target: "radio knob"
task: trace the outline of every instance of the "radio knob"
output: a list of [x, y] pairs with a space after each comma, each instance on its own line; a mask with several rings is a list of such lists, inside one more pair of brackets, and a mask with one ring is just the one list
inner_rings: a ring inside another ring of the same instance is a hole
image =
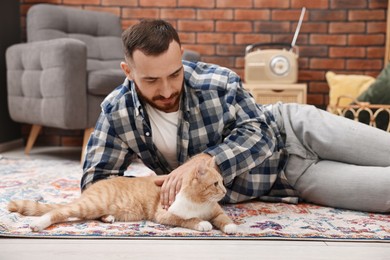
[[290, 64], [287, 58], [283, 56], [276, 56], [271, 59], [270, 64], [271, 71], [278, 76], [282, 76], [288, 73], [290, 69]]

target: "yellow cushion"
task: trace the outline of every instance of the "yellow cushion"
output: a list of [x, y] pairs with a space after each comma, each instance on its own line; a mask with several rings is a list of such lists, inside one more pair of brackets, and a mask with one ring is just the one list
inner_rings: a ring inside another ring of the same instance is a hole
[[329, 105], [336, 105], [337, 98], [341, 96], [347, 96], [351, 98], [342, 98], [338, 101], [340, 106], [344, 106], [348, 105], [356, 98], [368, 88], [375, 80], [375, 78], [367, 75], [352, 75], [336, 74], [330, 70], [326, 74], [326, 79], [328, 83], [330, 89], [329, 96]]

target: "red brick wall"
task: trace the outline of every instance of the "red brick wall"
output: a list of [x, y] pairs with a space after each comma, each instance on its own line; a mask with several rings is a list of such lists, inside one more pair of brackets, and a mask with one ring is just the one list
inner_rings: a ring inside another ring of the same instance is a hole
[[299, 69], [299, 82], [304, 82], [308, 84], [308, 103], [324, 108], [328, 102], [328, 88], [325, 78], [325, 73], [330, 70], [340, 73], [378, 75], [384, 64], [385, 43], [386, 35], [386, 13], [388, 0], [200, 0], [21, 0], [22, 6], [22, 24], [24, 24], [26, 12], [31, 5], [44, 2], [55, 4], [67, 5], [85, 9], [109, 12], [119, 15], [122, 19], [123, 29], [143, 18], [162, 18], [168, 20], [177, 28], [185, 48], [196, 50], [202, 54], [203, 61], [219, 64], [231, 68], [243, 77], [244, 65], [244, 50], [247, 45], [259, 42], [291, 42], [302, 7], [306, 6], [307, 10], [297, 43], [300, 48]]

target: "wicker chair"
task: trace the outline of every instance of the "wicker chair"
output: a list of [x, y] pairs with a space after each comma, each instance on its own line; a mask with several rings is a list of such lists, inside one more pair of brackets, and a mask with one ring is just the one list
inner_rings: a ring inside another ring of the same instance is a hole
[[[379, 128], [388, 132], [390, 132], [390, 105], [376, 104], [372, 104], [365, 102], [360, 102], [355, 99], [355, 97], [345, 96], [340, 96], [337, 101], [335, 105], [329, 105], [326, 109], [330, 112], [337, 115], [346, 117], [354, 120], [360, 122], [367, 124], [371, 126]], [[339, 105], [339, 101], [342, 99], [347, 99], [351, 100], [351, 104], [344, 106]]]

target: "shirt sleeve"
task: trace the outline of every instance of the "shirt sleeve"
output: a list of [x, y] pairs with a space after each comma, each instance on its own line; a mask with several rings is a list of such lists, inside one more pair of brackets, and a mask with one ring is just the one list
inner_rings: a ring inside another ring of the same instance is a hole
[[88, 141], [86, 155], [83, 165], [83, 175], [81, 181], [81, 189], [83, 190], [96, 181], [108, 178], [114, 176], [123, 176], [124, 172], [131, 162], [131, 157], [133, 154], [124, 141], [120, 139], [115, 130], [115, 128], [109, 114], [107, 114], [103, 111], [99, 117], [95, 128]]
[[265, 160], [273, 155], [277, 145], [277, 141], [273, 130], [269, 123], [270, 118], [267, 115], [256, 103], [253, 97], [242, 87], [240, 78], [234, 73], [230, 73], [229, 79], [226, 88], [227, 92], [220, 104], [227, 104], [223, 112], [224, 130], [227, 134], [224, 138], [222, 143], [209, 148], [204, 152], [216, 157], [216, 162], [220, 169], [224, 179], [225, 185], [229, 186], [240, 174], [244, 178], [248, 178], [248, 172], [252, 169], [261, 165]]

